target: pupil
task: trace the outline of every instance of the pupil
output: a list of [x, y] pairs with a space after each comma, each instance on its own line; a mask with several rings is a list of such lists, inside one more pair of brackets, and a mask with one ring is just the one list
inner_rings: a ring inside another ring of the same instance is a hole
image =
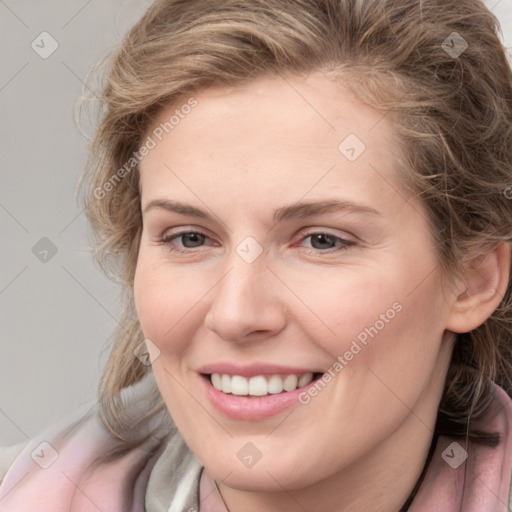
[[[188, 247], [195, 247], [201, 244], [204, 240], [204, 235], [197, 233], [191, 233], [183, 235], [183, 241], [185, 246]], [[192, 241], [192, 245], [188, 245], [185, 241], [190, 240]]]
[[[320, 244], [325, 243], [329, 245], [328, 249], [332, 247], [332, 239], [333, 238], [328, 235], [324, 234], [313, 235], [312, 241], [320, 241]], [[324, 247], [319, 247], [321, 248], [326, 248]], [[318, 247], [314, 247], [317, 248], [319, 248]]]

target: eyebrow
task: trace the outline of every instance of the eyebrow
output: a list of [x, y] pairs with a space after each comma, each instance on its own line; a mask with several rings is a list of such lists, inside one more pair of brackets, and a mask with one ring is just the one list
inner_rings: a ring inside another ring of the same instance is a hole
[[[380, 212], [370, 206], [343, 200], [334, 199], [315, 202], [303, 202], [280, 208], [275, 211], [273, 217], [275, 223], [293, 219], [304, 219], [318, 215], [335, 212], [351, 212], [381, 216]], [[151, 210], [157, 208], [180, 214], [207, 220], [214, 221], [213, 217], [205, 211], [191, 205], [165, 199], [156, 199], [149, 202], [144, 208], [143, 213], [146, 213]]]

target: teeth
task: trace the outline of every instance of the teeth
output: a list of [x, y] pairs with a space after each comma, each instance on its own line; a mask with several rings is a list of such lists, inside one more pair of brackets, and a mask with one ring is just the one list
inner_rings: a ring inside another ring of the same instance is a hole
[[247, 395], [249, 390], [249, 383], [246, 378], [239, 376], [233, 376], [231, 379], [231, 393], [237, 395]]
[[255, 396], [262, 396], [268, 393], [267, 387], [268, 388], [266, 379], [262, 376], [256, 376], [249, 379], [248, 394]]
[[281, 393], [283, 390], [283, 382], [282, 380], [279, 376], [275, 375], [277, 376], [272, 376], [269, 380], [267, 386], [268, 393], [273, 394]]
[[222, 380], [220, 375], [218, 374], [212, 374], [211, 377], [211, 381], [214, 388], [218, 390], [222, 390]]
[[308, 374], [302, 375], [298, 380], [297, 387], [302, 387], [310, 383], [313, 379], [313, 374], [309, 373]]
[[283, 387], [285, 391], [292, 391], [297, 388], [298, 378], [294, 375], [288, 375], [285, 379], [283, 383]]
[[283, 378], [279, 375], [274, 375], [270, 377], [261, 375], [252, 377], [248, 379], [239, 375], [232, 376], [225, 374], [220, 374], [214, 373], [209, 377], [214, 388], [222, 392], [242, 396], [248, 395], [253, 396], [264, 396], [268, 394], [276, 394], [291, 391], [309, 384], [313, 379], [313, 373], [307, 373], [300, 376], [294, 375], [288, 375]]
[[221, 380], [221, 387], [220, 389], [225, 393], [230, 393], [231, 391], [231, 377], [230, 379], [229, 375], [222, 375]]

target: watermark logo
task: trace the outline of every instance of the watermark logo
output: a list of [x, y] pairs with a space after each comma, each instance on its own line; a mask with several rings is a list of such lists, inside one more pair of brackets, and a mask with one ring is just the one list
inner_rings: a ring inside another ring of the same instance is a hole
[[31, 456], [35, 463], [39, 465], [43, 469], [47, 469], [56, 461], [58, 457], [58, 452], [46, 441], [41, 443], [31, 452]]
[[366, 148], [365, 144], [354, 134], [350, 134], [339, 144], [338, 148], [339, 152], [344, 156], [350, 161], [353, 162], [363, 154]]
[[43, 59], [47, 59], [56, 51], [59, 46], [58, 42], [47, 32], [43, 31], [33, 40], [31, 44], [31, 48]]
[[463, 448], [456, 442], [452, 442], [442, 453], [441, 456], [450, 467], [456, 469], [467, 459], [468, 455], [467, 451]]
[[249, 236], [244, 239], [237, 247], [236, 250], [237, 254], [249, 264], [253, 262], [262, 254], [263, 250], [261, 246], [254, 238]]
[[152, 365], [155, 360], [160, 356], [160, 351], [157, 345], [150, 340], [146, 339], [135, 348], [133, 352], [135, 356], [143, 365], [148, 366]]
[[50, 239], [46, 237], [42, 237], [32, 248], [32, 252], [42, 263], [46, 263], [52, 259], [58, 251], [57, 247]]
[[251, 442], [247, 442], [237, 453], [237, 458], [248, 468], [252, 468], [262, 457], [262, 452]]
[[466, 40], [462, 36], [456, 32], [453, 32], [443, 41], [442, 46], [443, 50], [452, 58], [457, 58], [468, 48], [468, 44]]

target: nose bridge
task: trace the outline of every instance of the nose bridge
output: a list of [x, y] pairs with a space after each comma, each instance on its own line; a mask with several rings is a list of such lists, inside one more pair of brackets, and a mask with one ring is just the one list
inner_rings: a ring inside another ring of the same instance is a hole
[[278, 298], [275, 292], [275, 283], [271, 283], [273, 275], [267, 268], [267, 262], [263, 250], [256, 258], [249, 241], [246, 246], [243, 242], [231, 252], [227, 265], [227, 270], [212, 291], [212, 301], [205, 321], [207, 326], [223, 338], [232, 341], [242, 341], [252, 332], [266, 332], [269, 336], [281, 329], [284, 323], [284, 316], [280, 308]]

